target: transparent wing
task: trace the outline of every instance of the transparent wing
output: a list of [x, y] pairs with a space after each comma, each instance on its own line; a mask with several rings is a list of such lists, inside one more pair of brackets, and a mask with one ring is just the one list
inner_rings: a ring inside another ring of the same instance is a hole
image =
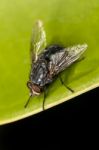
[[50, 70], [52, 75], [55, 75], [59, 73], [65, 69], [69, 66], [74, 62], [80, 58], [80, 57], [84, 52], [87, 48], [87, 44], [82, 44], [84, 45], [78, 45], [66, 48], [65, 47], [62, 51], [58, 52], [51, 56], [49, 66], [49, 70]]
[[32, 63], [37, 60], [39, 54], [45, 49], [46, 45], [46, 36], [45, 32], [43, 28], [43, 25], [42, 21], [38, 20], [35, 24], [32, 31], [31, 43], [30, 47], [31, 55], [32, 59], [31, 57]]

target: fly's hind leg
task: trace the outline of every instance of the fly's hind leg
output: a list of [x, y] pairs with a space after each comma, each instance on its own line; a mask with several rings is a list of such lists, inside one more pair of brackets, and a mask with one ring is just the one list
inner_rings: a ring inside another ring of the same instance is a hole
[[65, 88], [72, 92], [73, 94], [74, 90], [72, 89], [63, 82], [61, 75], [59, 75], [59, 77], [61, 84], [65, 86]]

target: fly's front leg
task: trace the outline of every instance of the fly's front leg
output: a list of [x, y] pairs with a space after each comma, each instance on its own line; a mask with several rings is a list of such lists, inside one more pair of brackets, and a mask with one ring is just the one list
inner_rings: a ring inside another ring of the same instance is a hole
[[65, 86], [67, 89], [73, 93], [75, 91], [72, 89], [63, 82], [61, 75], [59, 75], [59, 77], [61, 84]]
[[44, 88], [44, 93], [43, 104], [42, 103], [43, 112], [45, 110], [44, 105], [45, 107], [45, 103], [47, 92], [46, 85]]

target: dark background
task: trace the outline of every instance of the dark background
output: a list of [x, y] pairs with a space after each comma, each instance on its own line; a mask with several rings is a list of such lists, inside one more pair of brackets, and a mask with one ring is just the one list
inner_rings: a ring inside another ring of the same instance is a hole
[[[21, 149], [38, 149], [36, 148], [43, 149], [52, 149], [53, 146], [55, 150], [56, 149], [58, 148], [62, 149], [62, 145], [66, 150], [68, 146], [70, 150], [71, 146], [75, 147], [76, 145], [80, 149], [83, 147], [90, 146], [94, 145], [94, 150], [97, 142], [96, 141], [99, 138], [96, 136], [99, 136], [98, 131], [99, 110], [98, 107], [99, 92], [99, 88], [95, 88], [97, 89], [92, 90], [73, 99], [69, 101], [63, 103], [48, 110], [42, 112], [33, 116], [27, 118], [7, 125], [1, 126], [0, 127], [0, 150], [4, 150]], [[93, 141], [95, 141], [95, 145], [94, 143], [93, 145]], [[80, 147], [78, 146], [80, 143]]]

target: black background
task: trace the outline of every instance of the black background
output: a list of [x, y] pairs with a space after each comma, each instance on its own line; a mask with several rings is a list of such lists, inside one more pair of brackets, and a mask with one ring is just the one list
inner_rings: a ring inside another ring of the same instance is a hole
[[[63, 145], [65, 148], [63, 149], [70, 149], [71, 146], [76, 147], [74, 146], [79, 147], [80, 150], [82, 147], [86, 148], [86, 145], [90, 146], [94, 145], [94, 150], [97, 143], [98, 136], [98, 129], [99, 111], [98, 106], [99, 92], [99, 88], [95, 89], [70, 100], [52, 108], [35, 115], [19, 121], [6, 125], [0, 126], [0, 150], [4, 150], [21, 149], [36, 149], [40, 147], [39, 149], [52, 149], [52, 148], [56, 149], [60, 147], [61, 150]], [[95, 141], [95, 145], [94, 142], [92, 142]]]

